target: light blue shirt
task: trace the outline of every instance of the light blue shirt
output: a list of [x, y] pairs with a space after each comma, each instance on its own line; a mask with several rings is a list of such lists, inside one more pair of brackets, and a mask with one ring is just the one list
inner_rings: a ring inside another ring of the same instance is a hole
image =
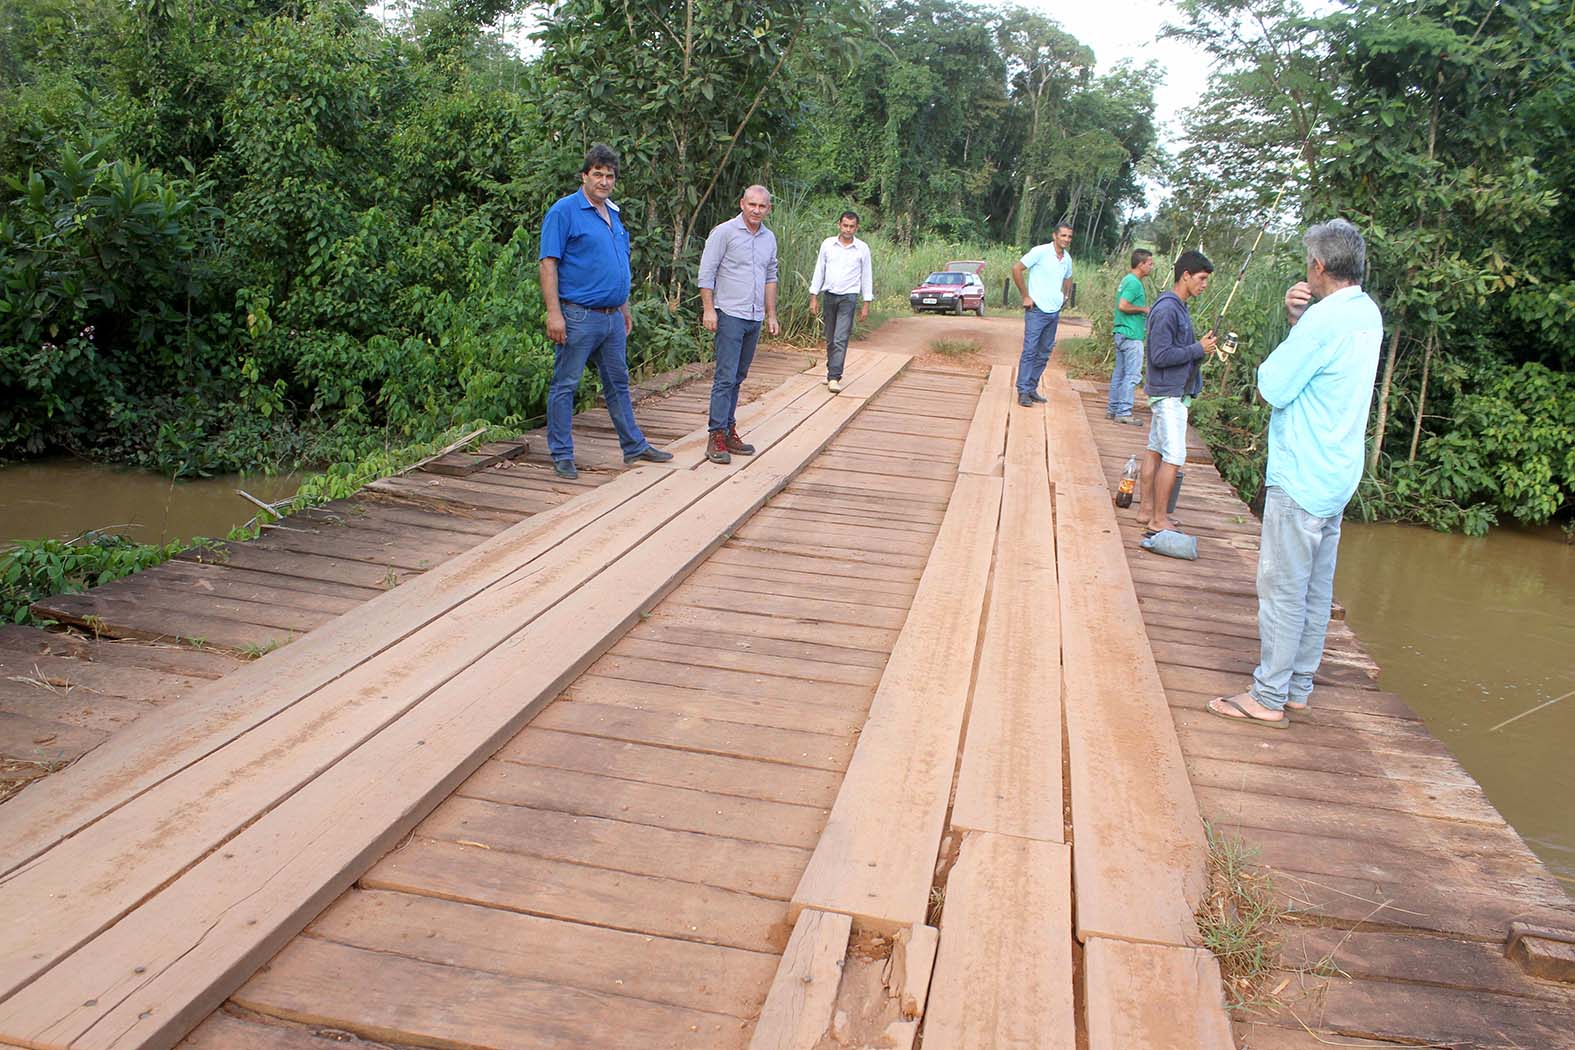
[[1282, 488], [1305, 512], [1318, 517], [1340, 516], [1359, 483], [1363, 472], [1366, 428], [1382, 340], [1382, 319], [1377, 306], [1357, 285], [1340, 289], [1307, 308], [1286, 339], [1260, 364], [1257, 375], [1258, 392], [1272, 406], [1266, 484]]
[[778, 281], [777, 243], [774, 234], [762, 224], [756, 232], [751, 232], [740, 214], [713, 228], [707, 238], [701, 259], [697, 281], [698, 287], [712, 289], [714, 308], [736, 318], [758, 321], [765, 319], [765, 286]]
[[1069, 250], [1058, 258], [1054, 243], [1045, 243], [1030, 249], [1020, 260], [1026, 271], [1028, 294], [1038, 310], [1054, 314], [1061, 310], [1064, 300], [1064, 281], [1071, 278], [1073, 270], [1073, 260]]

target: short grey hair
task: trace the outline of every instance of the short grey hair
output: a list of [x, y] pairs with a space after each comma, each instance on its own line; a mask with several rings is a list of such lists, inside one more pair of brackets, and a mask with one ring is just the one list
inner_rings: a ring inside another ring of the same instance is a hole
[[772, 201], [772, 196], [770, 192], [764, 185], [758, 184], [752, 184], [743, 191], [741, 198], [746, 197], [752, 192], [757, 191], [765, 196], [768, 203]]
[[1322, 263], [1327, 274], [1335, 279], [1360, 283], [1365, 279], [1366, 263], [1366, 248], [1364, 239], [1355, 226], [1347, 220], [1337, 218], [1312, 226], [1306, 233], [1303, 240], [1310, 260], [1315, 259]]

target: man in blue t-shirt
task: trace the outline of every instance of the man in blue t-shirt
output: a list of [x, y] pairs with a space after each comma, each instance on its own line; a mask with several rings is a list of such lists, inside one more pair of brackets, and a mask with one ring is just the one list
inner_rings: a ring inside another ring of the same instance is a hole
[[1028, 406], [1048, 400], [1036, 391], [1053, 349], [1060, 311], [1071, 290], [1073, 263], [1069, 248], [1073, 232], [1070, 224], [1062, 223], [1056, 228], [1052, 242], [1038, 245], [1025, 254], [1012, 268], [1012, 276], [1022, 299], [1025, 322], [1023, 347], [1018, 367], [1017, 390], [1019, 405]]
[[1288, 712], [1306, 710], [1322, 655], [1330, 612], [1342, 516], [1363, 474], [1366, 428], [1382, 339], [1382, 319], [1377, 306], [1360, 288], [1366, 270], [1365, 241], [1352, 223], [1338, 219], [1312, 227], [1305, 236], [1308, 279], [1291, 286], [1284, 298], [1292, 332], [1258, 367], [1257, 391], [1272, 408], [1257, 582], [1260, 658], [1248, 691], [1209, 702], [1210, 713], [1246, 724], [1287, 728]]
[[631, 287], [630, 242], [611, 197], [619, 169], [619, 155], [609, 147], [598, 143], [587, 152], [580, 175], [582, 188], [554, 203], [543, 220], [538, 271], [546, 313], [546, 332], [555, 345], [555, 359], [547, 406], [548, 447], [556, 475], [568, 479], [577, 478], [572, 439], [573, 400], [587, 364], [598, 370], [608, 411], [619, 438], [625, 464], [669, 461], [672, 455], [651, 446], [634, 420], [625, 350], [633, 324], [628, 298]]

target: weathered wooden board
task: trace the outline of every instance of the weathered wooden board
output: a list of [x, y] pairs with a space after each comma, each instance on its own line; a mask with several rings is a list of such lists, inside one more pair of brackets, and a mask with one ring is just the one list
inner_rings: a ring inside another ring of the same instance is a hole
[[[420, 1032], [453, 1048], [513, 1046], [520, 1030], [539, 1033], [534, 1046], [568, 1049], [590, 1046], [639, 1050], [692, 1043], [702, 1031], [707, 1045], [723, 1048], [744, 1046], [741, 1021], [728, 1015], [654, 1003], [628, 996], [568, 988], [526, 978], [430, 963], [310, 938], [297, 939], [234, 996], [236, 1004], [304, 1023], [326, 1024], [373, 1039], [404, 1043]], [[337, 989], [346, 983], [358, 987], [359, 995], [347, 1000]]]
[[1005, 455], [1008, 414], [1013, 401], [1012, 366], [995, 365], [991, 369], [983, 394], [979, 397], [957, 469], [958, 473], [1000, 476]]
[[846, 915], [807, 909], [800, 913], [749, 1043], [750, 1050], [814, 1050], [829, 1032], [851, 928], [851, 918]]
[[95, 755], [7, 803], [7, 819], [0, 828], [0, 863], [8, 871], [273, 716], [308, 693], [334, 681], [369, 658], [388, 649], [530, 560], [531, 554], [549, 551], [662, 479], [659, 472], [633, 472], [573, 505], [525, 522], [392, 594], [375, 599], [354, 616], [324, 626], [289, 649], [244, 666], [205, 693], [202, 703], [158, 719], [144, 719]]
[[891, 929], [924, 923], [932, 872], [946, 813], [969, 688], [1001, 496], [1001, 479], [967, 474], [960, 477], [930, 561], [871, 706], [870, 713], [825, 830], [794, 896], [794, 906], [844, 912], [872, 925]]
[[412, 893], [659, 937], [774, 954], [781, 951], [789, 935], [786, 904], [750, 894], [652, 876], [645, 876], [520, 854], [494, 852], [476, 847], [418, 839], [388, 855], [360, 880], [361, 887]]
[[1050, 387], [1049, 457], [1056, 496], [1056, 537], [1060, 574], [1065, 706], [1075, 843], [1078, 937], [1104, 936], [1180, 946], [1196, 943], [1194, 912], [1204, 891], [1206, 846], [1198, 809], [1147, 640], [1105, 486], [1079, 480], [1088, 471], [1090, 439], [1080, 406], [1060, 384]]
[[1075, 1050], [1077, 1045], [1073, 985], [1070, 849], [1065, 845], [974, 831], [964, 836], [959, 857], [949, 876], [941, 924], [941, 939], [923, 1025], [924, 1046], [929, 1050]]
[[1043, 412], [1023, 411], [1010, 416], [1005, 458], [1002, 506], [990, 596], [951, 817], [952, 827], [1009, 834], [1049, 842], [1063, 841], [1062, 731], [1059, 600]]
[[[701, 498], [635, 550], [538, 616], [535, 628], [519, 634], [445, 683], [225, 843], [224, 852], [208, 855], [155, 897], [125, 916], [64, 965], [53, 968], [0, 1007], [0, 1029], [56, 1038], [68, 1033], [90, 1047], [100, 1032], [136, 1030], [136, 1038], [155, 1042], [182, 1034], [502, 743], [684, 575], [826, 443], [861, 406], [853, 399], [831, 403], [723, 487]], [[584, 638], [584, 644], [565, 651], [557, 638]], [[126, 971], [132, 959], [146, 976], [131, 980]], [[905, 361], [888, 365], [889, 379]], [[91, 907], [79, 927], [96, 915]]]
[[607, 818], [668, 829], [716, 835], [726, 838], [813, 849], [828, 810], [823, 808], [652, 784], [622, 776], [602, 775], [510, 762], [487, 762], [456, 790], [456, 796], [485, 799], [515, 805]]
[[1223, 1002], [1218, 964], [1212, 954], [1202, 949], [1131, 943], [1094, 936], [1084, 943], [1084, 1003], [1088, 1050], [1231, 1050], [1235, 1045]]
[[372, 951], [389, 952], [435, 964], [453, 965], [744, 1018], [754, 1018], [776, 969], [775, 955], [631, 933], [408, 894], [352, 890], [312, 923], [307, 935]]

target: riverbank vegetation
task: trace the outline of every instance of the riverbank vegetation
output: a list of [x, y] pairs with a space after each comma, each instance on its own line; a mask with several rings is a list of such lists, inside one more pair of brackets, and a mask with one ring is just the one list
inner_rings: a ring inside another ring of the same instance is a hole
[[[1198, 415], [1232, 480], [1250, 489], [1261, 472], [1267, 409], [1252, 397], [1252, 368], [1284, 333], [1280, 295], [1302, 266], [1293, 230], [1323, 216], [1345, 214], [1370, 234], [1372, 291], [1389, 322], [1370, 468], [1355, 507], [1364, 514], [1479, 532], [1494, 521], [1568, 518], [1575, 484], [1575, 211], [1570, 7], [1547, 0], [1353, 0], [1315, 17], [1293, 0], [1180, 0], [1172, 34], [1193, 41], [1216, 65], [1209, 90], [1187, 114], [1188, 147], [1173, 158], [1155, 145], [1155, 67], [1122, 65], [1100, 75], [1090, 48], [1035, 11], [916, 0], [780, 0], [608, 5], [602, 1], [430, 0], [369, 11], [347, 0], [13, 0], [0, 18], [0, 458], [63, 450], [181, 475], [341, 463], [340, 473], [475, 423], [519, 428], [541, 416], [551, 362], [535, 275], [535, 232], [549, 202], [572, 189], [584, 147], [607, 140], [626, 158], [617, 196], [635, 248], [633, 367], [655, 372], [706, 354], [692, 280], [704, 231], [732, 213], [742, 185], [765, 180], [776, 193], [784, 326], [790, 338], [813, 333], [806, 292], [816, 247], [845, 206], [862, 211], [884, 310], [902, 310], [906, 287], [949, 257], [986, 258], [992, 305], [1013, 259], [1063, 219], [1074, 225], [1082, 311], [1100, 325], [1130, 244], [1203, 246], [1217, 261], [1220, 293], [1265, 219], [1271, 228], [1228, 315], [1244, 351], [1214, 373]], [[1173, 190], [1157, 214], [1143, 219], [1145, 178]], [[537, 28], [530, 38], [498, 30], [523, 11]]]
[[[1008, 237], [1037, 238], [1063, 213], [1073, 214], [1089, 242], [1115, 244], [1119, 215], [1140, 201], [1134, 172], [1153, 147], [1151, 72], [1095, 76], [1091, 52], [1042, 16], [1011, 8], [960, 19], [940, 0], [784, 0], [607, 7], [598, 0], [564, 0], [548, 9], [494, 0], [431, 0], [385, 21], [343, 0], [15, 0], [0, 22], [0, 457], [57, 449], [184, 474], [357, 460], [476, 420], [516, 426], [541, 415], [552, 362], [534, 264], [539, 219], [553, 199], [574, 189], [583, 148], [607, 140], [625, 157], [617, 196], [635, 248], [633, 368], [657, 372], [705, 353], [692, 278], [705, 230], [732, 213], [743, 184], [766, 180], [778, 192], [785, 320], [791, 334], [810, 330], [805, 292], [817, 245], [849, 203], [865, 211], [882, 291], [889, 293], [956, 253], [1009, 265]], [[543, 16], [533, 40], [506, 39], [493, 27], [516, 6]], [[1073, 142], [1089, 148], [1077, 169], [1036, 176], [1036, 160]]]
[[[1295, 0], [1178, 0], [1182, 15], [1173, 32], [1196, 43], [1219, 64], [1208, 94], [1188, 116], [1189, 147], [1174, 168], [1174, 198], [1155, 226], [1161, 248], [1187, 238], [1226, 261], [1240, 257], [1261, 218], [1284, 230], [1339, 214], [1354, 220], [1369, 237], [1367, 288], [1384, 311], [1386, 338], [1372, 421], [1367, 475], [1352, 508], [1367, 518], [1402, 519], [1479, 534], [1496, 521], [1541, 524], [1575, 511], [1575, 149], [1575, 12], [1549, 0], [1355, 0], [1326, 15], [1312, 16]], [[1252, 396], [1254, 367], [1284, 335], [1282, 291], [1303, 269], [1299, 242], [1292, 236], [1256, 260], [1228, 318], [1245, 342], [1243, 352], [1213, 373], [1197, 417], [1233, 483], [1252, 490], [1261, 478], [1268, 409]], [[1199, 317], [1211, 317], [1231, 274], [1225, 265]]]

